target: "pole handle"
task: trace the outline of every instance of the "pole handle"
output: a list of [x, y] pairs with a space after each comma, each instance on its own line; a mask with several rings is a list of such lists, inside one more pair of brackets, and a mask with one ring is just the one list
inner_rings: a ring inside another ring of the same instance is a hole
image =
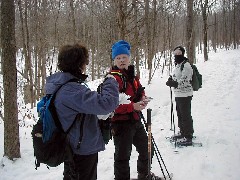
[[147, 111], [147, 124], [150, 125], [151, 125], [151, 113], [152, 109], [148, 108]]

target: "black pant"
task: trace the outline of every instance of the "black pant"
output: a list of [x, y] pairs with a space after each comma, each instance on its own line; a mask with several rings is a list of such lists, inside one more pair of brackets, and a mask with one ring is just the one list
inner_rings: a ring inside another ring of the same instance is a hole
[[190, 97], [175, 97], [176, 105], [177, 114], [178, 118], [178, 126], [182, 135], [187, 138], [192, 138], [193, 132], [194, 134], [193, 124], [193, 120], [191, 114], [191, 104], [192, 96], [188, 96]]
[[96, 180], [97, 178], [97, 169], [98, 157], [98, 153], [94, 153], [96, 154], [86, 155], [74, 155], [74, 163], [71, 164], [66, 162], [64, 164], [64, 176], [63, 180]]
[[[146, 132], [143, 125], [140, 121], [130, 122], [132, 121], [122, 121], [124, 122], [114, 123], [112, 125], [112, 130], [114, 141], [115, 148], [114, 159], [114, 168], [115, 180], [129, 180], [130, 178], [130, 171], [129, 162], [131, 154], [132, 149], [132, 145], [133, 145], [137, 148], [136, 149], [139, 154], [137, 162], [137, 169], [138, 173], [144, 174], [148, 175], [148, 140]], [[153, 155], [153, 146], [152, 144], [152, 157]]]

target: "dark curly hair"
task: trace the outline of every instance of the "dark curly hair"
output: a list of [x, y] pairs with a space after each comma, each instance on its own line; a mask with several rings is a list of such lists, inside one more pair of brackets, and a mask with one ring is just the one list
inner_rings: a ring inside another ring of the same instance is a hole
[[89, 62], [89, 56], [87, 48], [84, 46], [79, 44], [75, 44], [73, 45], [66, 45], [60, 48], [59, 54], [58, 57], [58, 67], [60, 71], [64, 72], [68, 72], [77, 77], [80, 78], [83, 72], [81, 70], [83, 66], [88, 64]]

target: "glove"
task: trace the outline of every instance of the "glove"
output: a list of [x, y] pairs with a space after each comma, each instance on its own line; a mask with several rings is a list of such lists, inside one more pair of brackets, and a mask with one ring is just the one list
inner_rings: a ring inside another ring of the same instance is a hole
[[167, 86], [177, 88], [178, 86], [178, 82], [173, 80], [169, 78], [167, 82], [166, 83]]
[[[102, 82], [97, 88], [97, 92], [100, 94], [102, 92], [102, 88], [103, 84]], [[104, 80], [103, 79], [103, 83], [107, 78], [112, 78], [116, 80], [116, 79], [113, 75], [109, 74], [107, 74]]]
[[116, 79], [113, 75], [109, 74], [107, 74], [105, 78], [112, 78], [116, 80]]
[[97, 91], [100, 95], [102, 91], [102, 89], [103, 83], [99, 84], [99, 86], [97, 87]]
[[168, 79], [168, 81], [172, 81], [173, 80], [171, 74]]

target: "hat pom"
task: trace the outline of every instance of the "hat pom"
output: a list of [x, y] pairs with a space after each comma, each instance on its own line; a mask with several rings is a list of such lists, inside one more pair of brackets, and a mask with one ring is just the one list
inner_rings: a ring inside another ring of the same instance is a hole
[[112, 49], [112, 59], [114, 60], [116, 56], [120, 55], [121, 54], [125, 54], [129, 56], [130, 56], [130, 51], [131, 47], [129, 43], [123, 40], [121, 40], [113, 44]]

